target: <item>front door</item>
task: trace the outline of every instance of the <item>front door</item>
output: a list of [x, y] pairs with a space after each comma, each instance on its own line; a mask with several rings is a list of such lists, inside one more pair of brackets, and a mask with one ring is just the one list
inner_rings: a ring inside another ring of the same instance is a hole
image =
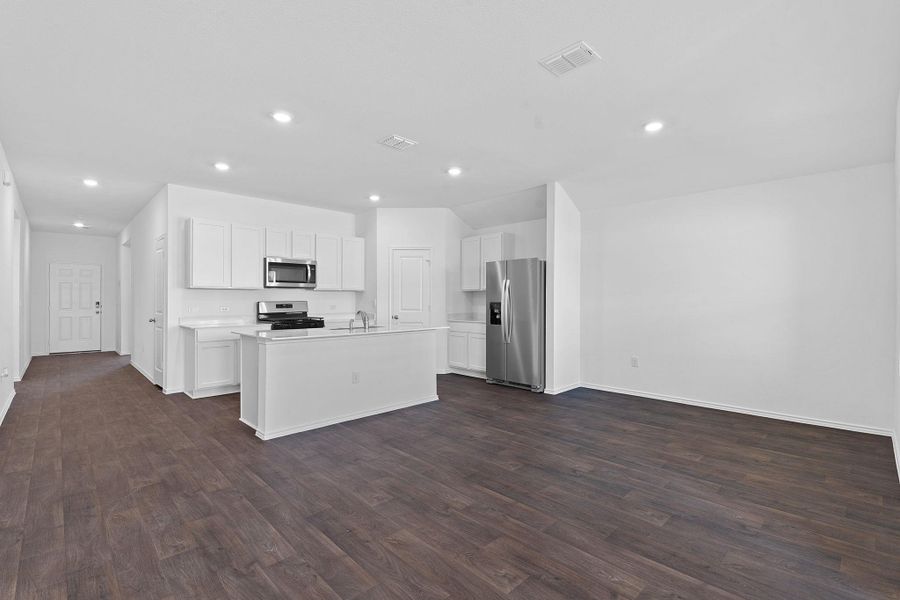
[[101, 347], [101, 269], [100, 265], [60, 263], [52, 263], [50, 267], [49, 280], [49, 352], [54, 353], [92, 351], [99, 351]]
[[391, 328], [397, 329], [429, 326], [431, 319], [431, 249], [392, 249], [391, 260], [391, 297], [390, 302]]

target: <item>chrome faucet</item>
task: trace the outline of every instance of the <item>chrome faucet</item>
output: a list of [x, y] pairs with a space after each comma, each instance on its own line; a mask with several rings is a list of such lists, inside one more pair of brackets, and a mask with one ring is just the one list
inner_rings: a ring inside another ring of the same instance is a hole
[[367, 312], [360, 310], [358, 310], [356, 314], [357, 318], [361, 317], [363, 323], [364, 331], [369, 332], [369, 316]]

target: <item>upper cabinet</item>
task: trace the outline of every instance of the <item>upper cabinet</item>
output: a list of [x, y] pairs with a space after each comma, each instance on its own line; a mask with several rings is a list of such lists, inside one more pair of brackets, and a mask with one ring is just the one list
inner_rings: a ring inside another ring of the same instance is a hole
[[485, 263], [495, 261], [504, 260], [512, 257], [514, 239], [512, 234], [498, 232], [489, 234], [468, 237], [461, 240], [461, 262], [460, 267], [461, 289], [465, 291], [481, 291], [486, 289], [486, 274]]
[[292, 256], [292, 232], [288, 229], [267, 227], [265, 231], [265, 256], [288, 258]]
[[231, 288], [231, 224], [227, 223], [203, 219], [190, 219], [188, 225], [188, 287], [195, 288]]
[[315, 259], [316, 237], [315, 233], [305, 233], [294, 231], [291, 237], [291, 251], [289, 257], [299, 259]]
[[266, 231], [260, 227], [231, 224], [231, 287], [243, 289], [258, 289], [263, 287], [263, 265]]
[[264, 282], [264, 257], [269, 256], [317, 260], [317, 290], [364, 291], [365, 239], [361, 238], [309, 233], [278, 227], [259, 227], [195, 218], [188, 221], [187, 288], [261, 289]]
[[365, 239], [357, 237], [342, 237], [341, 262], [341, 288], [344, 290], [363, 291], [365, 287]]
[[339, 290], [341, 286], [341, 237], [330, 235], [321, 234], [316, 236], [316, 289], [323, 290]]

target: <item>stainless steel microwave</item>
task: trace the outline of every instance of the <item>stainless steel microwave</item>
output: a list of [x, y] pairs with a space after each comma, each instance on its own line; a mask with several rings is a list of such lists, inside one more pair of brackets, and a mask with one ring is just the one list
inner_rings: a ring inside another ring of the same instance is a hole
[[296, 259], [276, 257], [265, 257], [265, 278], [264, 287], [271, 288], [279, 287], [288, 288], [316, 288], [316, 261], [308, 259]]

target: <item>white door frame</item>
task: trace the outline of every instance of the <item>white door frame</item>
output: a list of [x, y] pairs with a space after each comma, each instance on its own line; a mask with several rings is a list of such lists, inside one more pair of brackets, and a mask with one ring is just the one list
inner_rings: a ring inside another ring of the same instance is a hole
[[[388, 273], [389, 277], [388, 294], [388, 327], [390, 328], [393, 318], [393, 258], [395, 251], [412, 250], [428, 251], [428, 257], [429, 265], [433, 267], [433, 253], [434, 251], [432, 246], [389, 246], [389, 258]], [[428, 322], [425, 326], [431, 326], [433, 315], [433, 295], [434, 297], [433, 283], [434, 279], [431, 267], [429, 269], [429, 299]]]
[[[152, 379], [154, 384], [165, 390], [166, 384], [167, 334], [167, 309], [168, 255], [167, 236], [163, 234], [155, 239], [154, 244], [153, 278], [154, 282], [154, 299], [153, 304], [155, 321], [152, 323], [154, 327], [153, 336], [154, 341]], [[163, 252], [164, 267], [160, 277], [157, 271], [157, 256], [158, 252]], [[161, 304], [161, 310], [156, 314], [156, 307], [157, 295], [162, 291]], [[156, 362], [157, 353], [160, 353], [160, 363], [158, 369]], [[157, 329], [161, 330], [158, 337], [156, 332]], [[161, 344], [161, 348], [156, 347], [157, 342]], [[161, 290], [156, 288], [161, 285]], [[162, 323], [158, 322], [161, 318]]]
[[47, 270], [47, 288], [48, 292], [47, 301], [47, 348], [48, 354], [63, 354], [70, 353], [69, 351], [59, 352], [53, 352], [51, 340], [51, 327], [50, 323], [52, 306], [51, 299], [53, 292], [51, 288], [51, 274], [54, 265], [67, 264], [75, 265], [95, 267], [99, 268], [100, 278], [98, 283], [100, 296], [100, 317], [98, 323], [99, 348], [96, 350], [89, 350], [88, 352], [103, 351], [103, 307], [103, 278], [104, 276], [102, 264], [90, 262], [74, 262], [56, 261], [49, 263]]

